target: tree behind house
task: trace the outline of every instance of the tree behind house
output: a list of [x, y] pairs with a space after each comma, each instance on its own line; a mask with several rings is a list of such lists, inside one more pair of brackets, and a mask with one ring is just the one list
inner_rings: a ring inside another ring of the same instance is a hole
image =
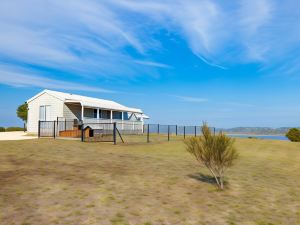
[[18, 107], [16, 112], [18, 117], [24, 121], [25, 122], [27, 121], [28, 105], [29, 104], [25, 103], [23, 104]]
[[201, 166], [204, 166], [209, 169], [209, 170], [215, 179], [217, 184], [220, 189], [224, 189], [224, 183], [225, 173], [228, 168], [232, 166], [233, 162], [238, 156], [236, 149], [234, 147], [234, 139], [227, 137], [224, 133], [220, 133], [216, 135], [212, 134], [212, 133], [205, 122], [202, 127], [202, 136], [198, 137], [194, 137], [190, 138], [185, 141], [186, 146], [186, 150], [190, 153], [195, 156], [196, 160], [200, 163]]

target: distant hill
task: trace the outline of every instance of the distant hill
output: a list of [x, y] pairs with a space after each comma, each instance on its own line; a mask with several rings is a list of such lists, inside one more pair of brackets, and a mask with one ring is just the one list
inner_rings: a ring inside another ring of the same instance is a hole
[[233, 128], [224, 129], [220, 128], [217, 128], [216, 131], [222, 131], [228, 133], [233, 133], [258, 134], [264, 134], [266, 135], [271, 134], [286, 134], [291, 127], [269, 128], [271, 127], [237, 127]]

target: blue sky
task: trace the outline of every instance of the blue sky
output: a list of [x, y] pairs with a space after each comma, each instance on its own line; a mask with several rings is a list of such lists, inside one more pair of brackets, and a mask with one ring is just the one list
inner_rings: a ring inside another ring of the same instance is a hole
[[2, 103], [0, 107], [0, 126], [22, 125], [21, 121], [16, 117], [15, 111], [17, 107], [38, 92], [46, 88], [114, 100], [129, 106], [142, 108], [151, 118], [151, 122], [164, 124], [199, 124], [207, 120], [212, 126], [223, 127], [248, 126], [300, 126], [300, 25], [299, 2], [295, 0], [280, 1], [268, 0], [211, 1], [207, 0], [189, 1], [167, 0], [163, 1], [149, 0], [140, 1], [120, 0], [85, 1], [33, 0], [20, 1], [12, 0], [2, 0], [0, 4], [0, 98]]

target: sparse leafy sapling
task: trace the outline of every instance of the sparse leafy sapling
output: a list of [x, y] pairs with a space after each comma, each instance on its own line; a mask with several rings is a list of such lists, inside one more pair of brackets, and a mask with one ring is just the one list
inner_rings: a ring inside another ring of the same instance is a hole
[[196, 160], [201, 164], [199, 165], [206, 167], [210, 171], [213, 176], [215, 180], [217, 185], [221, 190], [224, 189], [224, 181], [226, 170], [233, 165], [234, 160], [238, 157], [237, 151], [234, 146], [234, 139], [227, 136], [222, 132], [216, 135], [213, 134], [205, 122], [202, 127], [202, 136], [198, 137], [192, 137], [185, 140], [186, 150], [190, 153], [195, 156]]

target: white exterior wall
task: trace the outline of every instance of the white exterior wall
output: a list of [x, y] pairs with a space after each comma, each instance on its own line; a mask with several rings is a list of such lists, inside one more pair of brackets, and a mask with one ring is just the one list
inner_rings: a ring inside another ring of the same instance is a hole
[[[77, 104], [64, 104], [63, 109], [63, 116], [67, 121], [75, 119], [81, 120], [81, 112], [82, 108], [81, 105]], [[84, 108], [84, 117], [91, 118], [93, 118], [94, 114], [94, 109], [90, 108]]]
[[77, 104], [63, 104], [63, 116], [66, 120], [70, 121], [69, 120], [77, 119], [80, 120], [81, 118], [81, 105]]
[[53, 121], [57, 119], [57, 117], [63, 117], [63, 105], [64, 105], [63, 101], [47, 93], [44, 93], [28, 103], [28, 112], [27, 129], [28, 133], [32, 133], [37, 134], [38, 132], [38, 128], [39, 114], [40, 106], [45, 105], [50, 105], [50, 121]]

